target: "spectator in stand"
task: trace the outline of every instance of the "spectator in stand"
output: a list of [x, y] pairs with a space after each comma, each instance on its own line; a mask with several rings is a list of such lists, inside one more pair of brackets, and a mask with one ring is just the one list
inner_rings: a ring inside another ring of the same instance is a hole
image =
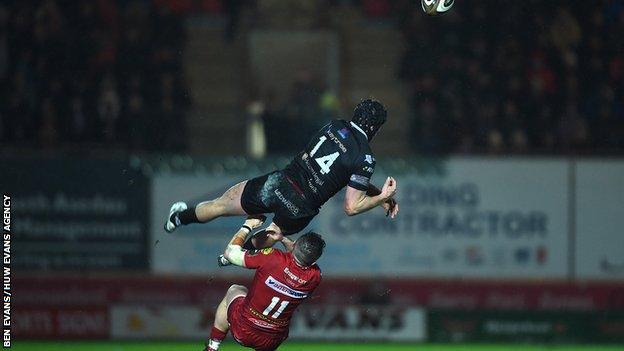
[[42, 126], [39, 130], [39, 141], [41, 146], [45, 148], [49, 148], [55, 146], [58, 142], [59, 138], [58, 123], [58, 116], [51, 98], [47, 98], [42, 102], [41, 109], [41, 121], [38, 123]]
[[[20, 146], [45, 147], [67, 144], [95, 143], [105, 148], [130, 148], [134, 151], [146, 151], [146, 140], [156, 140], [158, 136], [145, 126], [146, 105], [156, 106], [154, 113], [168, 116], [169, 120], [183, 120], [189, 103], [182, 75], [180, 53], [184, 46], [185, 36], [181, 18], [169, 11], [167, 2], [154, 8], [151, 2], [140, 1], [86, 0], [71, 1], [45, 0], [40, 1], [28, 0], [0, 4], [0, 79], [3, 83], [0, 93], [0, 101], [5, 101], [0, 108], [0, 141]], [[176, 92], [162, 103], [150, 104], [160, 97], [158, 90], [162, 75], [169, 75]], [[179, 151], [184, 149], [185, 142], [166, 140], [158, 144]], [[156, 84], [145, 83], [142, 78], [136, 83], [138, 77], [152, 76]], [[145, 84], [155, 88], [151, 91], [145, 88]]]
[[130, 150], [135, 152], [147, 149], [150, 134], [149, 130], [148, 115], [146, 112], [143, 90], [144, 90], [141, 75], [135, 73], [127, 80], [124, 95], [125, 100], [123, 106], [125, 119], [123, 121], [124, 129], [125, 133], [124, 138], [128, 144]]
[[100, 84], [100, 93], [97, 101], [98, 125], [101, 139], [110, 142], [114, 142], [118, 141], [118, 137], [119, 129], [118, 125], [120, 109], [121, 109], [120, 98], [117, 91], [116, 82], [111, 74], [107, 73], [102, 80]]
[[226, 24], [224, 33], [224, 37], [225, 41], [229, 43], [234, 41], [236, 37], [238, 30], [243, 3], [243, 0], [229, 0], [223, 2], [223, 4], [227, 18], [226, 19]]
[[413, 105], [413, 126], [416, 136], [414, 146], [416, 151], [429, 154], [452, 152], [504, 153], [561, 153], [594, 151], [599, 152], [624, 152], [622, 138], [624, 115], [624, 56], [621, 49], [624, 45], [624, 36], [617, 34], [624, 32], [624, 7], [621, 1], [601, 0], [589, 7], [584, 3], [559, 0], [546, 2], [540, 1], [511, 2], [501, 14], [491, 0], [475, 2], [469, 6], [455, 8], [444, 16], [433, 19], [422, 15], [417, 3], [402, 2], [398, 5], [400, 21], [407, 45], [399, 70], [399, 77], [414, 86]]

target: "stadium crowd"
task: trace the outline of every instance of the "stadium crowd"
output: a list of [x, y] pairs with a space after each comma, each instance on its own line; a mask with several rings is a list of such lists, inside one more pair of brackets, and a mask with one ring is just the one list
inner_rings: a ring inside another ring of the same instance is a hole
[[411, 88], [413, 111], [413, 145], [416, 151], [425, 154], [454, 152], [523, 153], [560, 154], [571, 153], [621, 153], [624, 149], [624, 10], [623, 0], [577, 1], [505, 1], [484, 0], [467, 3], [457, 3], [452, 11], [434, 20], [423, 15], [418, 2], [401, 2], [405, 8], [398, 8], [399, 24], [405, 38], [407, 47], [398, 74]]
[[[147, 1], [82, 0], [78, 1], [45, 0], [40, 1], [19, 1], [0, 3], [0, 80], [2, 84], [0, 115], [0, 142], [6, 145], [29, 146], [45, 149], [53, 149], [69, 145], [99, 145], [139, 151], [184, 150], [184, 129], [185, 112], [190, 104], [181, 70], [181, 53], [184, 47], [185, 33], [181, 19], [166, 6], [157, 6]], [[167, 132], [174, 127], [177, 133]]]
[[[399, 0], [335, 0], [319, 3], [317, 7], [350, 5], [359, 6], [371, 26], [396, 23], [404, 37], [406, 50], [397, 66], [397, 75], [405, 84], [410, 95], [411, 127], [410, 140], [413, 152], [424, 155], [453, 153], [474, 154], [621, 154], [624, 150], [624, 37], [624, 0], [600, 0], [595, 2], [543, 1], [505, 1], [488, 0], [456, 4], [452, 11], [436, 18], [424, 16], [419, 1]], [[295, 82], [290, 99], [286, 105], [270, 112], [267, 125], [300, 125], [312, 120], [307, 112], [325, 118], [336, 116], [338, 108], [327, 109], [321, 90], [307, 83]], [[269, 147], [269, 151], [278, 152], [288, 151], [289, 147], [278, 143]], [[281, 133], [279, 129], [267, 128], [269, 142]], [[319, 126], [309, 122], [305, 132]], [[295, 145], [300, 136], [295, 136], [289, 145]], [[320, 17], [315, 23], [324, 23]]]
[[[497, 0], [455, 4], [453, 10], [435, 19], [424, 16], [417, 0], [329, 0], [311, 4], [302, 0], [285, 3], [273, 0], [235, 1], [201, 0], [202, 7], [222, 12], [227, 18], [225, 36], [228, 41], [234, 38], [241, 6], [257, 6], [259, 14], [284, 7], [282, 17], [292, 20], [293, 14], [312, 13], [320, 17], [315, 21], [293, 21], [300, 26], [315, 28], [328, 23], [322, 14], [337, 6], [359, 6], [368, 18], [397, 24], [404, 36], [406, 50], [396, 69], [411, 95], [411, 141], [414, 152], [421, 154], [467, 153], [532, 153], [547, 154], [588, 153], [608, 154], [624, 152], [624, 0], [598, 0], [593, 2], [545, 1], [506, 1], [503, 10]], [[16, 0], [0, 3], [0, 144], [54, 149], [59, 146], [92, 144], [118, 147], [134, 151], [186, 151], [185, 115], [191, 104], [182, 72], [182, 53], [185, 43], [185, 31], [178, 7], [191, 6], [194, 1], [152, 0], [117, 1]], [[299, 132], [308, 134], [325, 120], [338, 114], [337, 92], [327, 92], [304, 72], [294, 85], [285, 105], [276, 107], [267, 97], [265, 117], [268, 140], [281, 142], [268, 145], [270, 153], [289, 151], [292, 145], [270, 133], [283, 136], [275, 126], [297, 123]], [[303, 136], [292, 134], [293, 144]], [[274, 27], [292, 26], [278, 21]]]

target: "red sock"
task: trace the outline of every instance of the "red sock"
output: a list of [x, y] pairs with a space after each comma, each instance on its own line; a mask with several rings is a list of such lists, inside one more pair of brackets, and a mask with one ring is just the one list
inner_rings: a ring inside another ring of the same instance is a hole
[[222, 331], [213, 326], [210, 335], [210, 337], [207, 350], [210, 351], [215, 351], [219, 349], [220, 344], [225, 338], [227, 334], [227, 331]]

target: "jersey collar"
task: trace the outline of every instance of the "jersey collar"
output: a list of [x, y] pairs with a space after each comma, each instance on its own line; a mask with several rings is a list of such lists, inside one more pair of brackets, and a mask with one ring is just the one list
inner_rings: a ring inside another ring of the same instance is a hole
[[313, 266], [316, 262], [309, 266], [306, 266], [299, 262], [293, 253], [292, 258], [293, 260], [298, 267], [305, 270], [309, 269], [312, 265]]
[[366, 138], [368, 141], [368, 137], [367, 135], [361, 127], [360, 127], [353, 122], [350, 122], [351, 126], [363, 134]]

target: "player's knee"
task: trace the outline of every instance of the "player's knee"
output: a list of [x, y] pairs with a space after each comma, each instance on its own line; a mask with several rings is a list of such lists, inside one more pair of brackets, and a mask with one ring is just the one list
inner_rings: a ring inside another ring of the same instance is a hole
[[246, 287], [241, 285], [234, 284], [230, 286], [228, 290], [228, 294], [247, 294], [247, 290], [248, 291]]
[[227, 204], [227, 197], [226, 197], [223, 195], [219, 197], [212, 201], [212, 206], [214, 210], [218, 212], [222, 212], [225, 211]]

